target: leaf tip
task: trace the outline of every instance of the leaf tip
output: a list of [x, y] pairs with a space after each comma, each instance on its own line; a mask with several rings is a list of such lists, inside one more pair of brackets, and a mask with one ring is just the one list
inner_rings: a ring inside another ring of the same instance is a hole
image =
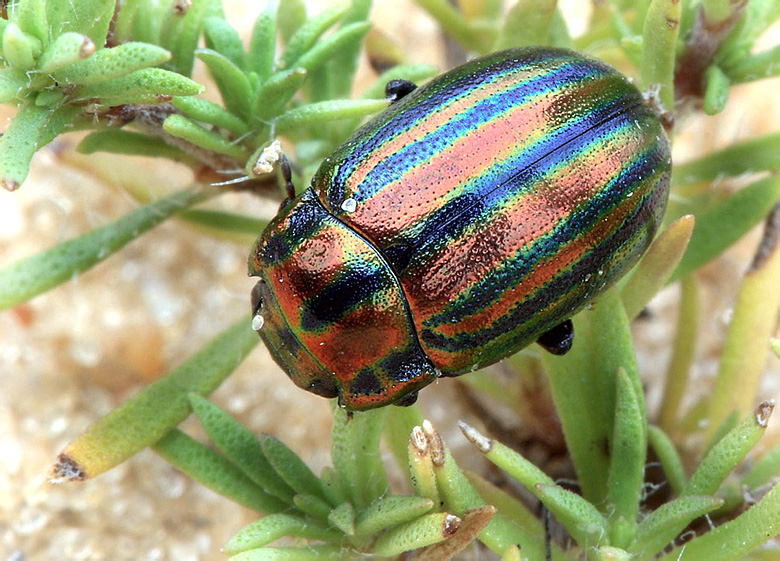
[[180, 17], [184, 16], [188, 12], [192, 5], [192, 0], [175, 0], [175, 1], [172, 7], [173, 14]]
[[419, 426], [414, 426], [410, 435], [409, 446], [416, 456], [421, 457], [425, 457], [428, 453], [428, 442], [423, 429]]
[[61, 453], [58, 457], [56, 463], [52, 468], [50, 474], [49, 482], [53, 484], [59, 484], [74, 481], [82, 481], [87, 480], [88, 476], [79, 463], [66, 453]]
[[492, 448], [492, 440], [483, 435], [473, 427], [462, 421], [458, 421], [458, 425], [464, 436], [484, 454], [489, 452]]
[[768, 423], [769, 418], [773, 411], [775, 404], [775, 400], [770, 400], [762, 402], [755, 411], [755, 420], [757, 425], [762, 428], [766, 428]]
[[81, 43], [79, 46], [77, 53], [78, 58], [85, 59], [91, 56], [96, 50], [96, 46], [90, 37], [84, 35]]
[[446, 455], [444, 449], [444, 445], [441, 437], [435, 429], [430, 421], [426, 419], [423, 422], [422, 429], [427, 441], [430, 452], [431, 462], [437, 467], [443, 466], [445, 461]]
[[18, 181], [8, 178], [2, 178], [2, 185], [7, 191], [12, 192], [18, 189], [20, 185]]
[[453, 535], [457, 531], [460, 526], [462, 519], [452, 514], [447, 514], [444, 519], [442, 527], [442, 537], [446, 538]]

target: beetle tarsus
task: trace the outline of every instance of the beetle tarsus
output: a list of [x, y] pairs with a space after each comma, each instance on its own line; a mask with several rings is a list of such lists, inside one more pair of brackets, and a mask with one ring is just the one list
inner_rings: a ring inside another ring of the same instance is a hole
[[391, 104], [395, 103], [406, 96], [417, 88], [416, 84], [406, 80], [396, 79], [388, 82], [385, 87], [385, 97]]
[[573, 343], [574, 331], [572, 321], [567, 319], [545, 332], [537, 339], [537, 343], [553, 355], [562, 355], [568, 352], [571, 348]]
[[413, 405], [417, 401], [418, 397], [418, 391], [414, 391], [407, 394], [393, 403], [397, 406], [407, 407]]

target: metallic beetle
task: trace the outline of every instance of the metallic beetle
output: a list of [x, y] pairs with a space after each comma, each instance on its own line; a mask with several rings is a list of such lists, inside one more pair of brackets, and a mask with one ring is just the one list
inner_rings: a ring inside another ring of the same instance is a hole
[[285, 205], [255, 243], [249, 261], [250, 275], [261, 277], [252, 293], [253, 323], [276, 361], [298, 386], [325, 397], [338, 397], [341, 405], [352, 411], [414, 402], [419, 389], [443, 376], [456, 376], [499, 361], [537, 340], [551, 352], [563, 353], [570, 347], [573, 333], [569, 318], [633, 266], [652, 240], [667, 202], [671, 161], [668, 142], [656, 114], [629, 80], [605, 64], [571, 51], [548, 48], [527, 48], [496, 53], [459, 66], [418, 89], [406, 82], [389, 84], [390, 107], [360, 129], [322, 163], [309, 188]]

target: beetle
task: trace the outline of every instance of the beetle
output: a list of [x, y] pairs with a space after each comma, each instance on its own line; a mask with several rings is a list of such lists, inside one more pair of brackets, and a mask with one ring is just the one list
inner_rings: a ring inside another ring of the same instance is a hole
[[420, 87], [399, 80], [387, 84], [389, 107], [354, 133], [322, 163], [305, 192], [286, 201], [254, 245], [249, 260], [249, 275], [260, 277], [252, 292], [253, 323], [276, 361], [298, 386], [324, 397], [336, 397], [347, 410], [364, 410], [389, 404], [408, 405], [416, 400], [418, 390], [443, 376], [457, 376], [499, 361], [536, 341], [551, 352], [562, 354], [572, 346], [572, 317], [634, 265], [653, 239], [667, 202], [671, 162], [669, 144], [655, 111], [628, 79], [604, 63], [570, 50], [536, 47], [504, 51], [467, 62]]

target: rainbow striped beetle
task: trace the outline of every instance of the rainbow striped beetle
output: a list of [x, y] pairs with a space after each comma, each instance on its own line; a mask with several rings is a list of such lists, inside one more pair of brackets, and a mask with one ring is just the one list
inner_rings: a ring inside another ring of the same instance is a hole
[[671, 162], [668, 142], [657, 117], [634, 85], [608, 65], [571, 51], [551, 48], [526, 48], [501, 52], [467, 62], [417, 89], [406, 81], [389, 84], [390, 107], [357, 131], [322, 164], [308, 189], [285, 205], [254, 245], [249, 261], [250, 275], [260, 277], [252, 296], [254, 323], [275, 359], [297, 385], [322, 396], [335, 397], [349, 410], [362, 410], [390, 404], [413, 404], [419, 389], [442, 376], [456, 376], [496, 362], [537, 341], [551, 352], [566, 353], [574, 336], [569, 318], [633, 266], [651, 242], [667, 202]]

